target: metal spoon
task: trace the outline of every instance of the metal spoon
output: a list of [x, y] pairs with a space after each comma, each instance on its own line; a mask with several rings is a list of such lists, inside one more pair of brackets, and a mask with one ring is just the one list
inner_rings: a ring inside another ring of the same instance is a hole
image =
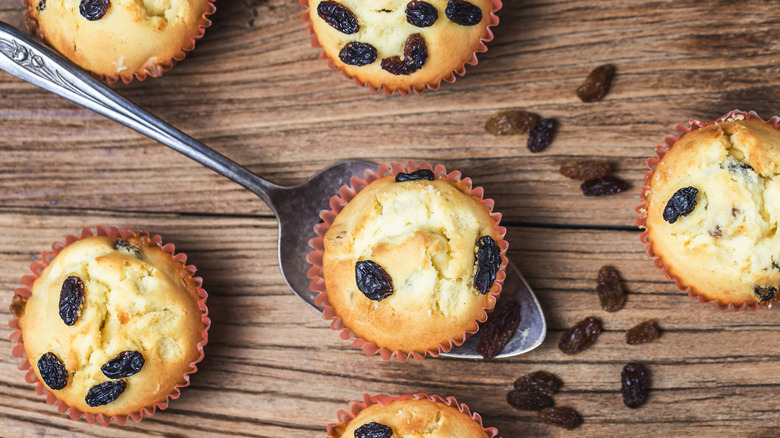
[[[62, 56], [6, 23], [0, 22], [0, 62], [0, 69], [122, 124], [167, 146], [243, 186], [261, 198], [272, 210], [278, 219], [279, 229], [279, 259], [281, 271], [290, 288], [301, 298], [313, 307], [316, 294], [309, 289], [309, 280], [306, 275], [309, 265], [304, 256], [310, 251], [308, 240], [314, 236], [313, 228], [319, 221], [319, 211], [328, 208], [328, 200], [353, 176], [361, 175], [365, 169], [376, 167], [372, 164], [358, 161], [345, 161], [324, 169], [300, 185], [289, 187], [283, 187], [265, 180], [142, 109], [87, 74]], [[520, 301], [522, 321], [516, 333], [498, 357], [509, 357], [529, 351], [542, 343], [546, 333], [546, 325], [540, 305], [528, 285], [514, 265], [510, 261], [499, 306], [510, 299]], [[479, 336], [473, 336], [465, 344], [444, 355], [453, 357], [482, 358], [475, 352]]]

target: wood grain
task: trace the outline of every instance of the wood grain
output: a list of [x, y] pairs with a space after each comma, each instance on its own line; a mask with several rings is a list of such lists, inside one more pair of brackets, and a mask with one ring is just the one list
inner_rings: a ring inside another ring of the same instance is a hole
[[[718, 436], [779, 437], [780, 333], [774, 311], [722, 312], [684, 297], [652, 264], [638, 238], [634, 212], [648, 159], [656, 145], [690, 119], [713, 119], [733, 109], [757, 110], [765, 118], [777, 113], [780, 96], [780, 15], [775, 1], [521, 0], [505, 3], [490, 49], [454, 83], [416, 97], [382, 96], [357, 87], [327, 66], [310, 44], [297, 2], [286, 0], [218, 1], [214, 23], [194, 52], [162, 78], [113, 86], [127, 97], [255, 172], [283, 184], [295, 184], [330, 163], [351, 157], [381, 162], [411, 159], [440, 162], [469, 176], [493, 198], [509, 229], [510, 255], [539, 296], [550, 328], [543, 346], [520, 357], [492, 362], [429, 359], [419, 362], [386, 362], [353, 349], [287, 289], [276, 263], [276, 223], [268, 207], [246, 190], [147, 138], [4, 73], [0, 73], [0, 289], [0, 319], [8, 320], [11, 294], [41, 251], [86, 226], [125, 225], [158, 233], [187, 254], [205, 281], [213, 324], [204, 362], [188, 387], [170, 408], [138, 423], [104, 428], [61, 416], [27, 385], [10, 353], [9, 328], [0, 329], [0, 436], [107, 437], [320, 437], [341, 408], [363, 394], [421, 392], [455, 396], [500, 430], [502, 436]], [[555, 373], [565, 382], [555, 403], [577, 409], [586, 422], [572, 433], [539, 423], [533, 413], [513, 410], [504, 399], [517, 377], [540, 368]], [[524, 136], [491, 137], [482, 127], [490, 113], [518, 107], [557, 119], [560, 127], [551, 146], [539, 155], [527, 152]], [[557, 174], [561, 163], [580, 156], [608, 159], [633, 189], [604, 199], [584, 198], [576, 183]], [[621, 404], [619, 372], [628, 361], [644, 361], [652, 375], [652, 394], [646, 406], [632, 411]], [[605, 329], [594, 347], [576, 356], [565, 356], [555, 347], [562, 331], [587, 316], [600, 317]], [[601, 312], [594, 290], [597, 270], [607, 264], [617, 267], [629, 292], [624, 310], [614, 313]], [[591, 69], [608, 62], [619, 70], [605, 101], [582, 104], [573, 92]], [[625, 344], [625, 330], [650, 318], [663, 329], [660, 340], [640, 347]], [[16, 0], [0, 0], [0, 19], [23, 28], [23, 9]]]

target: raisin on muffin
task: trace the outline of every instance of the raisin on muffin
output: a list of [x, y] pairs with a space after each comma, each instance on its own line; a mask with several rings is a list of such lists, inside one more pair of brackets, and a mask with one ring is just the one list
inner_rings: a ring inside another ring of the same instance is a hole
[[647, 239], [653, 253], [663, 262], [670, 276], [707, 300], [715, 300], [724, 305], [768, 303], [774, 298], [780, 285], [780, 236], [777, 232], [780, 209], [780, 131], [771, 123], [751, 118], [737, 117], [717, 121], [692, 130], [678, 139], [655, 167], [645, 190]]

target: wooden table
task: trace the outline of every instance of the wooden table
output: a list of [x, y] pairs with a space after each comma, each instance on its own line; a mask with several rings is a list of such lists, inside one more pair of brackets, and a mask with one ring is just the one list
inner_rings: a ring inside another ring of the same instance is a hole
[[[281, 184], [296, 184], [326, 165], [352, 157], [384, 162], [412, 159], [440, 162], [469, 176], [493, 198], [508, 230], [510, 257], [524, 273], [546, 311], [549, 330], [542, 347], [519, 357], [491, 362], [436, 359], [398, 363], [356, 351], [286, 287], [276, 262], [276, 221], [266, 206], [248, 191], [147, 138], [2, 72], [0, 77], [0, 319], [8, 320], [12, 292], [44, 249], [87, 226], [120, 225], [157, 232], [187, 254], [205, 280], [212, 323], [206, 358], [181, 398], [151, 418], [108, 428], [66, 418], [36, 395], [11, 356], [8, 326], [0, 329], [0, 436], [197, 436], [320, 437], [341, 408], [364, 394], [422, 392], [454, 397], [470, 405], [504, 436], [780, 436], [780, 366], [775, 311], [722, 312], [687, 298], [671, 284], [644, 254], [634, 214], [649, 155], [676, 127], [690, 118], [713, 119], [735, 108], [756, 110], [765, 118], [777, 113], [780, 99], [780, 14], [774, 1], [587, 1], [567, 0], [507, 1], [489, 50], [465, 77], [420, 96], [388, 97], [359, 88], [328, 67], [308, 41], [297, 0], [221, 0], [211, 28], [189, 57], [160, 79], [114, 86], [127, 97], [255, 172]], [[565, 382], [555, 402], [579, 410], [585, 423], [573, 433], [540, 423], [532, 413], [513, 410], [504, 399], [516, 377], [535, 370], [553, 371]], [[520, 107], [560, 121], [554, 143], [542, 153], [529, 154], [523, 136], [492, 137], [483, 130], [484, 122], [494, 111]], [[577, 183], [558, 175], [561, 162], [582, 157], [608, 159], [633, 189], [618, 195], [594, 199], [582, 196]], [[620, 393], [620, 370], [629, 361], [643, 361], [653, 375], [649, 403], [634, 411], [623, 406]], [[600, 317], [606, 329], [594, 347], [576, 356], [565, 356], [555, 347], [563, 329], [590, 315]], [[601, 311], [594, 291], [596, 274], [603, 264], [618, 267], [629, 295], [624, 309], [614, 314]], [[616, 64], [618, 72], [609, 95], [600, 103], [582, 104], [573, 92], [592, 68], [605, 63]], [[624, 330], [646, 319], [656, 320], [664, 332], [657, 342], [641, 346], [626, 345]], [[17, 0], [0, 0], [0, 19], [23, 28], [23, 9]]]

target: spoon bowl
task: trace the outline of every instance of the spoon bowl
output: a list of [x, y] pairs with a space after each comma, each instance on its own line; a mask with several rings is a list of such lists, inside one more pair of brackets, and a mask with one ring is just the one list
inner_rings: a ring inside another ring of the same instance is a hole
[[[322, 170], [300, 185], [284, 187], [265, 180], [149, 113], [94, 79], [69, 61], [6, 23], [0, 22], [0, 63], [0, 69], [107, 117], [162, 143], [252, 191], [270, 207], [278, 219], [279, 229], [278, 254], [281, 271], [289, 287], [307, 303], [321, 311], [315, 304], [316, 293], [310, 290], [307, 272], [310, 266], [304, 257], [310, 250], [308, 240], [314, 236], [313, 228], [319, 221], [319, 212], [328, 208], [329, 199], [354, 176], [361, 176], [364, 170], [377, 167], [372, 164], [359, 161], [344, 161]], [[511, 261], [507, 267], [507, 275], [498, 307], [512, 299], [521, 303], [521, 322], [516, 332], [498, 357], [508, 357], [526, 352], [541, 344], [545, 336], [546, 326], [541, 307], [530, 288]], [[443, 356], [469, 358], [481, 358], [476, 352], [478, 333], [461, 346], [454, 348]]]

